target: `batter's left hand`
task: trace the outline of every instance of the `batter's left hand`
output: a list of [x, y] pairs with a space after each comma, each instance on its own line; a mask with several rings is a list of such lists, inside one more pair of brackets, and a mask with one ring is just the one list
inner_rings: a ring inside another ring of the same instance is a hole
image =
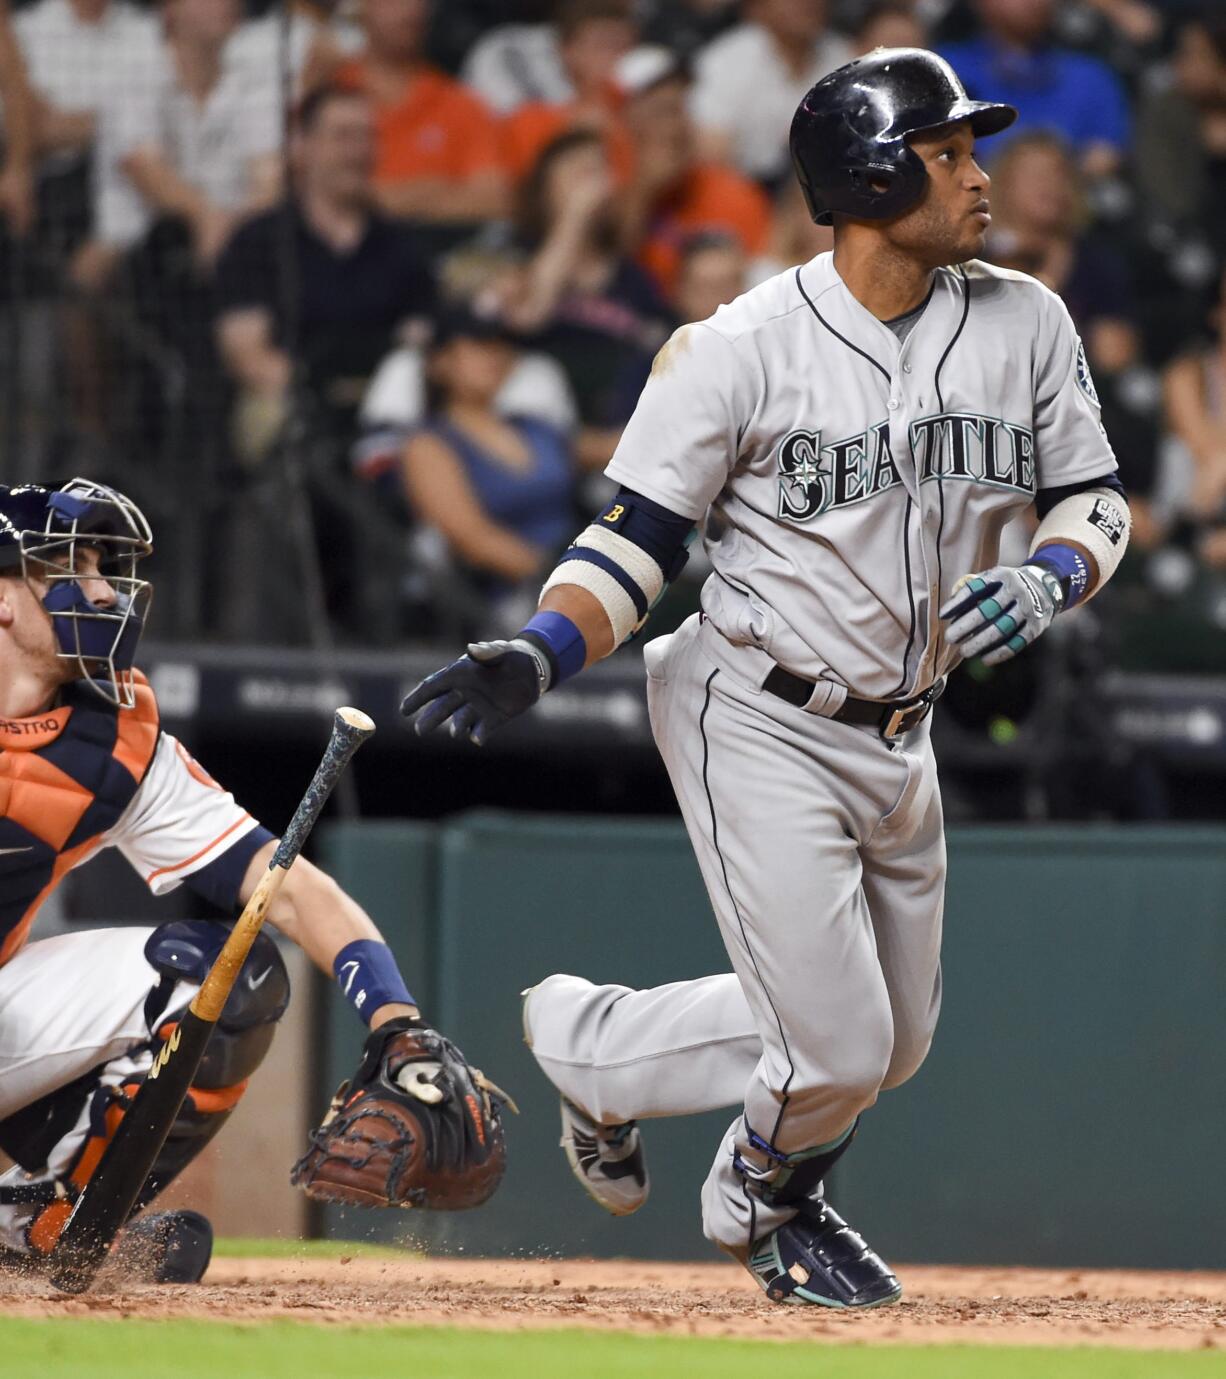
[[938, 615], [949, 623], [947, 638], [965, 660], [980, 657], [986, 665], [994, 665], [1014, 657], [1043, 633], [1064, 605], [1064, 592], [1054, 573], [1036, 565], [1018, 567], [1000, 566], [962, 578]]

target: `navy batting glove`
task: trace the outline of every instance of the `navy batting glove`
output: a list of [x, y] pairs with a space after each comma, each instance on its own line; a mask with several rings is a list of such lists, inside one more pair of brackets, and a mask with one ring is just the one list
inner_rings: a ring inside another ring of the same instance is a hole
[[535, 704], [550, 683], [551, 668], [543, 652], [525, 639], [469, 644], [467, 654], [422, 681], [402, 702], [401, 713], [408, 718], [418, 715], [413, 727], [419, 736], [449, 721], [452, 737], [466, 736], [477, 746], [483, 745], [490, 733]]
[[965, 577], [939, 611], [939, 618], [949, 622], [946, 636], [964, 660], [981, 657], [985, 665], [995, 665], [1014, 657], [1045, 632], [1064, 605], [1065, 595], [1054, 572], [1034, 564], [1019, 567], [999, 566]]

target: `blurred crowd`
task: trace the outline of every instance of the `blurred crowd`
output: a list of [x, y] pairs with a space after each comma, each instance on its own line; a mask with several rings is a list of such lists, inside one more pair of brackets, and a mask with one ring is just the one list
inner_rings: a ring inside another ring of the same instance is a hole
[[149, 505], [163, 533], [162, 576], [174, 589], [161, 634], [307, 640], [324, 620], [339, 639], [370, 643], [516, 627], [576, 525], [605, 498], [603, 469], [665, 337], [766, 277], [829, 247], [829, 233], [810, 224], [790, 173], [786, 131], [801, 94], [827, 71], [876, 46], [930, 46], [949, 58], [973, 96], [1016, 104], [1020, 121], [990, 147], [993, 261], [1034, 274], [1065, 298], [1083, 337], [1136, 520], [1131, 585], [1162, 622], [1177, 603], [1208, 638], [1226, 627], [1226, 4], [1221, 0], [369, 0], [251, 0], [28, 0], [0, 19], [4, 159], [0, 179], [0, 453], [7, 478], [112, 477]]

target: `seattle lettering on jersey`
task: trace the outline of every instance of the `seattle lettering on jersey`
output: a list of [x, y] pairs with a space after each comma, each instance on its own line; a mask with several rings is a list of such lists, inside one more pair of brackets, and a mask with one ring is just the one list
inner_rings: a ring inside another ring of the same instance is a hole
[[[823, 445], [820, 431], [797, 429], [785, 436], [778, 449], [779, 517], [801, 523], [828, 511], [870, 499], [902, 483], [889, 446], [889, 421], [882, 421], [861, 434]], [[910, 428], [910, 443], [920, 484], [944, 478], [986, 484], [1028, 494], [1035, 490], [1034, 434], [1027, 428], [992, 417], [966, 413], [945, 413], [915, 421]]]

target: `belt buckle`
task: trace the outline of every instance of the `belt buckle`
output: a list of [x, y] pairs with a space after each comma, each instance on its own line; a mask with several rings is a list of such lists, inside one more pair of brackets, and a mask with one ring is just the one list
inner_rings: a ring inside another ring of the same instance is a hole
[[895, 708], [889, 715], [879, 730], [882, 737], [891, 741], [903, 731], [903, 724], [915, 706]]
[[921, 723], [931, 708], [933, 703], [943, 689], [943, 682], [939, 682], [941, 689], [933, 687], [926, 691], [917, 699], [890, 712], [879, 731], [883, 739], [891, 741]]

